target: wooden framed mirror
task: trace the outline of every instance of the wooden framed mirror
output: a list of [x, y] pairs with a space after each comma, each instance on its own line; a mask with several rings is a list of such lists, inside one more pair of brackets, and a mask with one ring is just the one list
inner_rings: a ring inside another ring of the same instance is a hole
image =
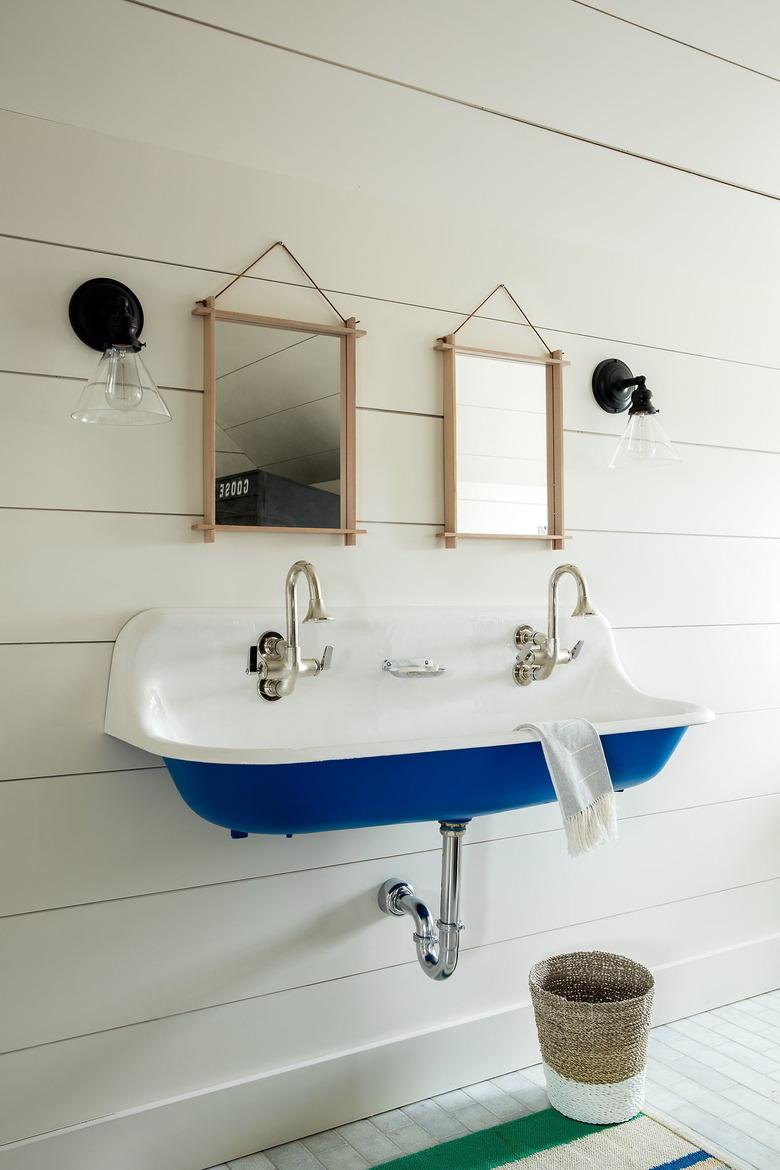
[[564, 548], [563, 509], [563, 368], [566, 364], [559, 349], [541, 357], [460, 345], [452, 334], [440, 339], [435, 347], [442, 352], [443, 370], [444, 466], [444, 531], [439, 534], [448, 550], [457, 547], [459, 539], [505, 539], [546, 541], [554, 549]]
[[203, 471], [204, 520], [194, 526], [210, 543], [218, 530], [341, 535], [346, 545], [354, 545], [361, 530], [356, 529], [355, 418], [355, 341], [365, 332], [357, 329], [354, 317], [332, 325], [256, 315], [217, 308], [213, 297], [197, 305], [193, 312], [203, 318], [204, 334]]

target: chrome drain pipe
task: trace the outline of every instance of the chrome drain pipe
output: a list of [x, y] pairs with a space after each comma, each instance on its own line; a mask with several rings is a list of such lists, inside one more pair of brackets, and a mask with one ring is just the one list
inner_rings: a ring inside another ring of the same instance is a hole
[[440, 915], [435, 924], [430, 909], [426, 903], [416, 896], [413, 886], [405, 881], [391, 879], [383, 884], [378, 893], [379, 908], [383, 913], [398, 916], [409, 915], [414, 924], [413, 936], [419, 963], [428, 976], [434, 980], [441, 981], [450, 977], [456, 969], [459, 953], [459, 937], [463, 926], [459, 919], [461, 845], [468, 824], [461, 822], [439, 822], [442, 841], [441, 887], [440, 896]]

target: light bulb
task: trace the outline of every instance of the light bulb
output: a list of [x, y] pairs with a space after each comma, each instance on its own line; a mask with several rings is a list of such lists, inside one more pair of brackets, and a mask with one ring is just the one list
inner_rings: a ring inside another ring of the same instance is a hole
[[144, 393], [136, 354], [131, 350], [113, 348], [106, 351], [101, 361], [107, 361], [107, 369], [105, 379], [105, 400], [111, 409], [126, 411], [136, 409], [143, 400]]

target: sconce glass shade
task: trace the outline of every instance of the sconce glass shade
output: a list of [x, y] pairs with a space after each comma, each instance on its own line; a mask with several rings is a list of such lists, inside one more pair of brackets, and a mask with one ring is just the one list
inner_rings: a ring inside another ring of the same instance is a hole
[[656, 466], [681, 462], [680, 456], [676, 452], [658, 420], [658, 411], [636, 411], [631, 413], [625, 430], [608, 465], [610, 469], [619, 469], [650, 464]]
[[108, 425], [144, 425], [171, 421], [171, 415], [156, 385], [138, 352], [132, 347], [111, 346], [104, 351], [92, 376], [87, 383], [71, 416], [75, 421]]

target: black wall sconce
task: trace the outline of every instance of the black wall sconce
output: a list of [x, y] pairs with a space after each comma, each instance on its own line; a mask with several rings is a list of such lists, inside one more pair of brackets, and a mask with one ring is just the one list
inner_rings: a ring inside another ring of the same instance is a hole
[[660, 465], [681, 462], [657, 417], [659, 412], [652, 402], [652, 394], [643, 375], [635, 376], [627, 365], [617, 358], [602, 360], [595, 369], [592, 378], [592, 390], [597, 403], [604, 410], [610, 413], [621, 413], [628, 410], [628, 423], [608, 466], [613, 469], [645, 464]]
[[69, 317], [72, 328], [82, 342], [101, 353], [97, 368], [87, 383], [71, 416], [76, 421], [109, 425], [140, 425], [171, 421], [171, 415], [156, 385], [139, 354], [145, 343], [139, 340], [144, 321], [142, 306], [134, 293], [124, 284], [109, 278], [95, 278], [84, 283], [75, 290], [69, 302]]

